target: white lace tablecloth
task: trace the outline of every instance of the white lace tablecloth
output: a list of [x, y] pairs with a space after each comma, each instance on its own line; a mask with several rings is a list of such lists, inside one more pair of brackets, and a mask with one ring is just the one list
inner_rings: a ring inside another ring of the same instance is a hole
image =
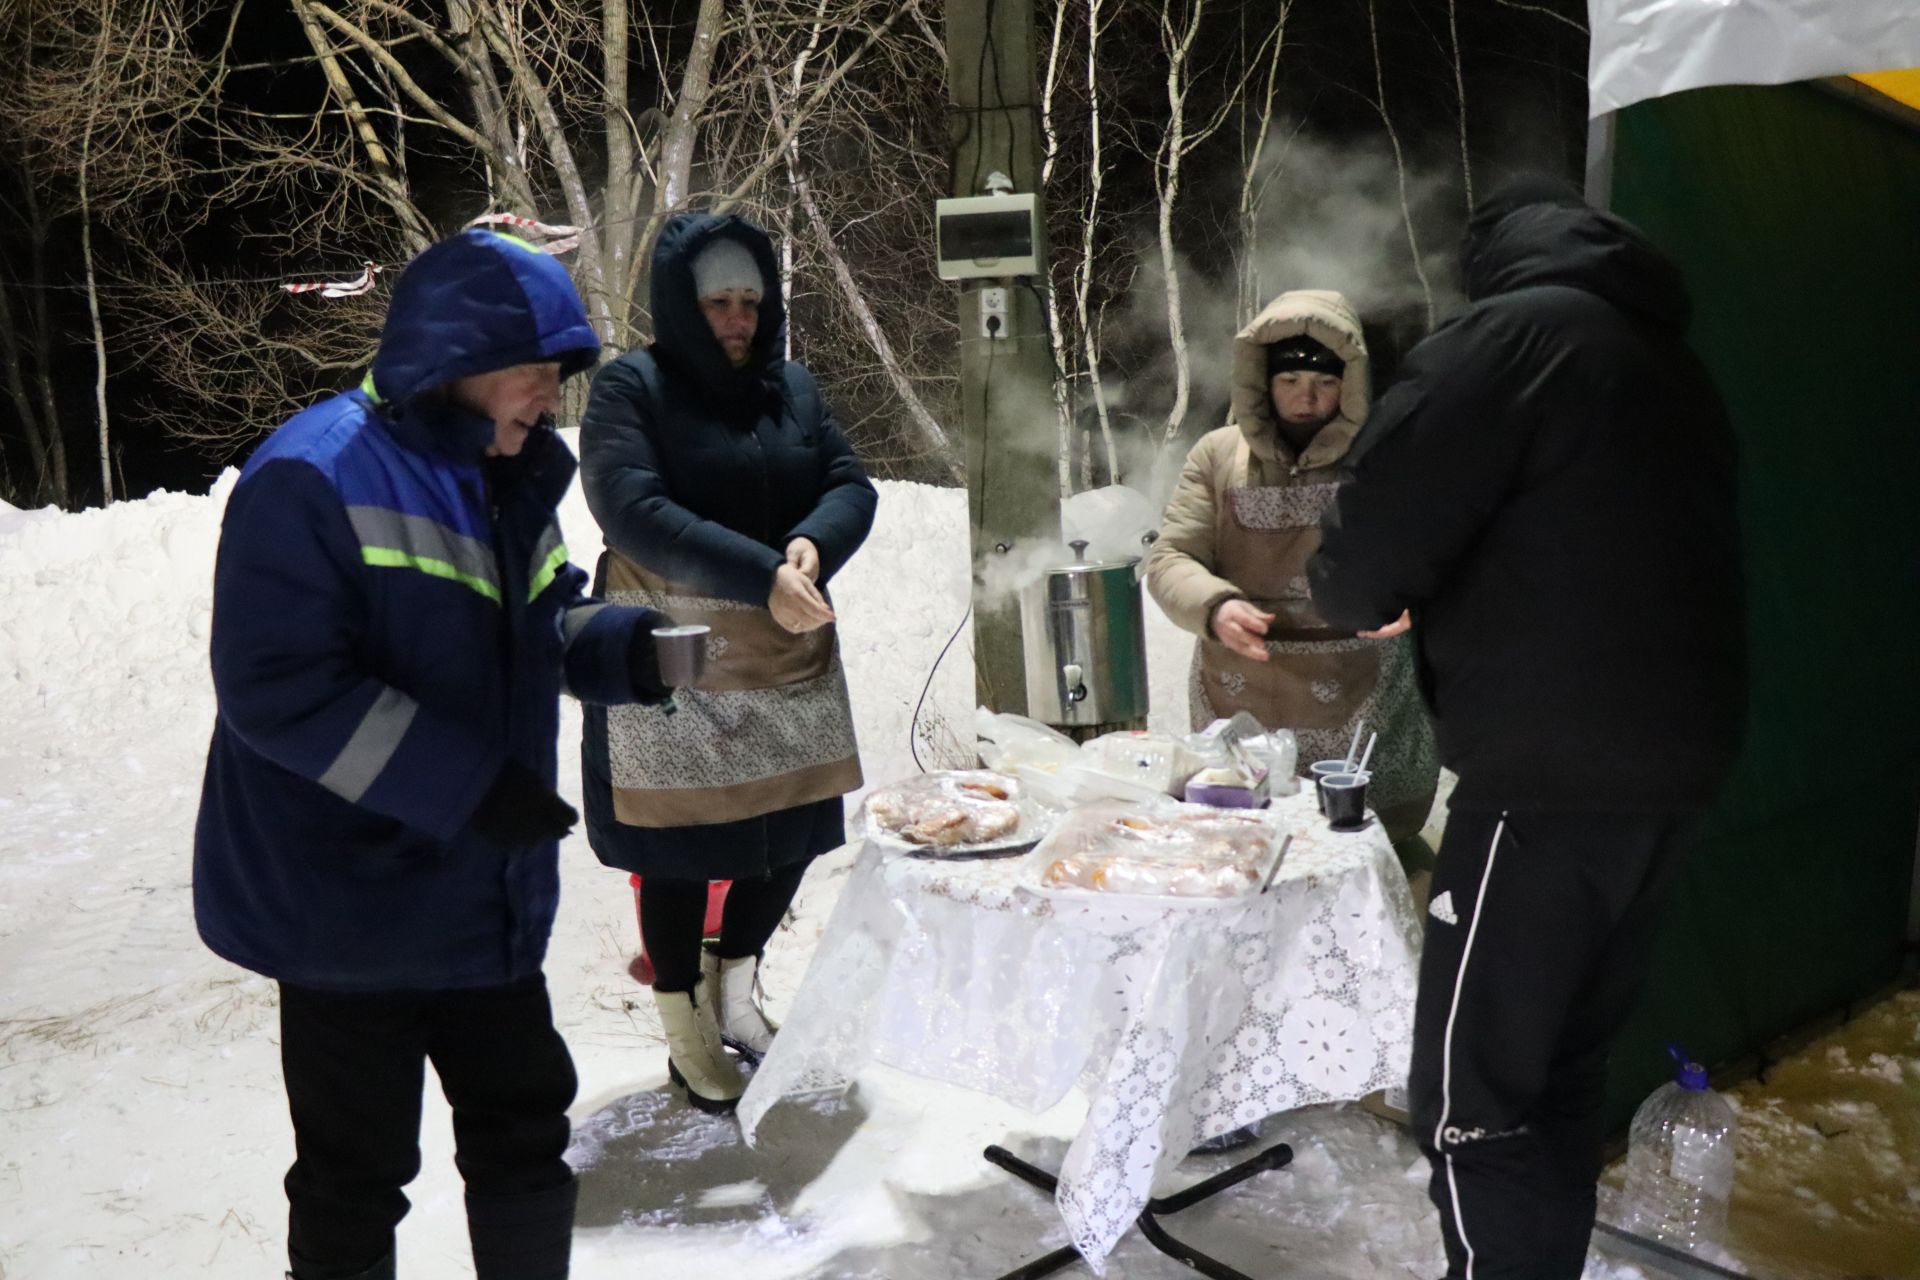
[[860, 855], [771, 1051], [753, 1077], [738, 1112], [749, 1143], [762, 1116], [783, 1096], [845, 1088], [870, 1061], [982, 1091], [1033, 1112], [1055, 1105], [1078, 1083], [1090, 1101], [1088, 1117], [1066, 1152], [1056, 1201], [1073, 1243], [1096, 1271], [1150, 1198], [1154, 1185], [1196, 1143], [1284, 1110], [1360, 1096], [1405, 1080], [1411, 1041], [1419, 929], [1407, 883], [1379, 824], [1349, 835], [1330, 831], [1307, 790], [1276, 803], [1295, 838], [1271, 891], [1240, 902], [1123, 905], [1088, 894], [1072, 899], [1037, 892], [1027, 858], [941, 863], [866, 847]]

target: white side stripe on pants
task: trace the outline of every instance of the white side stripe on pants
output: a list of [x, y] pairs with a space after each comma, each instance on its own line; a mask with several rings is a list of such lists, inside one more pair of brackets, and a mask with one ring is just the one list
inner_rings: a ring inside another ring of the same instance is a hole
[[1473, 1280], [1475, 1273], [1475, 1252], [1468, 1237], [1463, 1218], [1452, 1152], [1444, 1150], [1442, 1137], [1450, 1119], [1453, 1035], [1466, 974], [1495, 857], [1503, 833], [1507, 815], [1503, 812], [1492, 839], [1473, 909], [1473, 915], [1456, 973], [1456, 979], [1443, 1044], [1442, 1108], [1433, 1136], [1434, 1148], [1444, 1151], [1455, 1229], [1467, 1254], [1467, 1280]]

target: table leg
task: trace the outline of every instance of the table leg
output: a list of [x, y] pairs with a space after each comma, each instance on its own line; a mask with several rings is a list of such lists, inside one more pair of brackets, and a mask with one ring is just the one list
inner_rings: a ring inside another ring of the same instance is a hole
[[1019, 1267], [998, 1278], [998, 1280], [1040, 1280], [1080, 1261], [1080, 1254], [1072, 1246], [1066, 1246]]
[[1149, 1213], [1161, 1215], [1175, 1213], [1199, 1203], [1262, 1172], [1283, 1167], [1291, 1161], [1293, 1153], [1288, 1144], [1280, 1143], [1260, 1154], [1190, 1187], [1168, 1196], [1149, 1200], [1147, 1207]]
[[1006, 1149], [997, 1145], [989, 1145], [984, 1152], [984, 1158], [997, 1166], [1049, 1195], [1057, 1193], [1058, 1185], [1057, 1177], [1014, 1155]]
[[1212, 1280], [1253, 1280], [1248, 1275], [1209, 1256], [1174, 1238], [1165, 1231], [1151, 1212], [1143, 1212], [1136, 1221], [1145, 1238], [1159, 1251]]
[[[1157, 1250], [1212, 1280], [1248, 1280], [1252, 1278], [1173, 1237], [1159, 1223], [1156, 1215], [1175, 1213], [1202, 1202], [1265, 1171], [1281, 1168], [1291, 1162], [1293, 1151], [1282, 1142], [1256, 1156], [1170, 1196], [1151, 1199], [1136, 1221], [1143, 1235]], [[1058, 1178], [994, 1144], [983, 1151], [986, 1160], [1049, 1195], [1057, 1193]], [[1052, 1274], [1079, 1260], [1080, 1255], [1071, 1246], [1054, 1251], [1002, 1276], [998, 1280], [1035, 1280]]]

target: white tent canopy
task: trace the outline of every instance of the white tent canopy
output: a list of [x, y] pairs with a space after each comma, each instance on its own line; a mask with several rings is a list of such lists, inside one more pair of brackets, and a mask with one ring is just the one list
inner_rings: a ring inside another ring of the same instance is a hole
[[1688, 89], [1720, 84], [1779, 84], [1828, 76], [1920, 66], [1920, 0], [1589, 0], [1591, 40], [1589, 71], [1590, 116], [1597, 117], [1643, 100]]

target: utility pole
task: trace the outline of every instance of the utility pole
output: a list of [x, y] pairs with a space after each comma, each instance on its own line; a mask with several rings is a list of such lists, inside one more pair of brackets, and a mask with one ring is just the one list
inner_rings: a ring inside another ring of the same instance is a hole
[[[959, 292], [961, 400], [973, 570], [973, 630], [977, 700], [992, 710], [1025, 714], [1027, 707], [1017, 599], [1009, 589], [1012, 565], [1034, 566], [1042, 549], [1060, 546], [1056, 411], [1052, 394], [1053, 364], [1044, 308], [1032, 280], [965, 280]], [[1034, 6], [1031, 0], [946, 0], [949, 95], [952, 102], [952, 196], [983, 196], [992, 173], [1006, 174], [1014, 193], [1034, 193], [1038, 200], [1041, 145], [1035, 72]], [[1039, 273], [1047, 271], [1045, 243], [1035, 245]]]

